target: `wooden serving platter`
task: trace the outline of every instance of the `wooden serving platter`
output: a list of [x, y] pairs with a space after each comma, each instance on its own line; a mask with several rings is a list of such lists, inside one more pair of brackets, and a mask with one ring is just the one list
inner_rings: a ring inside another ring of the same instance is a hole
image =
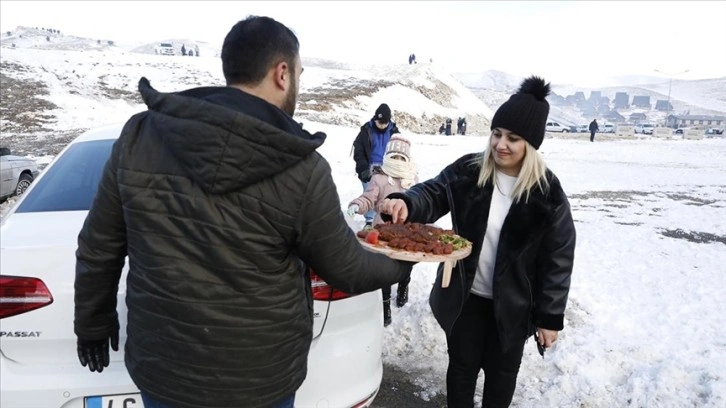
[[383, 254], [392, 259], [413, 262], [443, 262], [444, 266], [442, 283], [442, 287], [447, 288], [450, 282], [451, 272], [455, 261], [465, 258], [470, 255], [472, 249], [471, 245], [455, 251], [450, 254], [444, 255], [437, 255], [432, 253], [418, 252], [414, 252], [391, 248], [386, 245], [384, 240], [375, 245], [369, 243], [357, 236], [358, 240], [365, 249], [375, 253]]

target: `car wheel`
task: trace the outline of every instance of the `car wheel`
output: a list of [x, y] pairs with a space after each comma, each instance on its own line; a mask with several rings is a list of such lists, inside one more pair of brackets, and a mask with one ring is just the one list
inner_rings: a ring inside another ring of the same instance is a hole
[[19, 179], [15, 192], [18, 196], [24, 193], [33, 181], [33, 177], [31, 175], [27, 174], [21, 174], [19, 178]]
[[568, 133], [570, 132], [566, 129], [564, 129], [563, 128], [562, 133]]

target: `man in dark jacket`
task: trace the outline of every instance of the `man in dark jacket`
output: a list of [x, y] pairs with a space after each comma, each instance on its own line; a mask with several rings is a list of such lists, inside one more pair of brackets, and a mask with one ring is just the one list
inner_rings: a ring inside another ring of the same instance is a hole
[[599, 130], [599, 127], [596, 121], [596, 119], [592, 119], [594, 120], [589, 124], [589, 130], [591, 134], [590, 140], [592, 141], [590, 142], [594, 142], [595, 133]]
[[119, 319], [116, 312], [119, 278], [128, 255], [126, 365], [147, 406], [200, 407], [293, 407], [295, 393], [305, 378], [312, 335], [312, 305], [309, 267], [335, 288], [351, 293], [361, 293], [392, 285], [409, 274], [412, 266], [364, 250], [345, 221], [328, 162], [316, 151], [326, 138], [323, 133], [310, 134], [292, 119], [302, 70], [297, 38], [287, 27], [268, 17], [250, 17], [237, 23], [225, 38], [221, 55], [227, 87], [201, 87], [177, 93], [158, 93], [144, 77], [138, 87], [148, 110], [130, 118], [113, 148], [91, 208], [79, 236], [75, 285], [75, 325], [80, 363], [99, 373], [109, 362], [108, 346], [118, 350]]
[[[373, 168], [382, 165], [386, 146], [390, 139], [391, 135], [400, 133], [395, 123], [391, 120], [392, 116], [391, 110], [387, 104], [383, 103], [377, 109], [372, 119], [361, 126], [359, 133], [354, 141], [353, 148], [353, 155], [356, 166], [356, 172], [361, 183], [364, 192], [371, 177]], [[367, 225], [371, 225], [376, 213], [373, 209], [364, 214]]]

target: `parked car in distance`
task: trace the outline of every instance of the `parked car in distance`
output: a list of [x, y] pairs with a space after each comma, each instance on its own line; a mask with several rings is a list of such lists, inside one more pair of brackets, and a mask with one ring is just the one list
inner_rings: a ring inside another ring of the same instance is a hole
[[635, 126], [634, 130], [636, 134], [640, 133], [641, 134], [653, 134], [655, 126], [651, 124], [639, 124]]
[[587, 124], [583, 125], [577, 125], [576, 128], [576, 132], [581, 133], [589, 133], [589, 125]]
[[172, 56], [176, 54], [175, 53], [172, 43], [160, 43], [159, 45], [155, 47], [155, 54], [162, 55], [168, 55]]
[[0, 199], [4, 199], [13, 195], [22, 195], [38, 175], [39, 171], [36, 161], [27, 157], [13, 155], [10, 149], [6, 147], [0, 147]]
[[705, 133], [708, 135], [720, 135], [724, 134], [724, 129], [716, 128], [708, 128]]
[[673, 134], [682, 135], [684, 134], [684, 129], [682, 128], [678, 128], [673, 131]]
[[[101, 407], [138, 407], [142, 404], [138, 390], [130, 378], [124, 363], [124, 344], [126, 340], [127, 309], [125, 300], [128, 264], [124, 268], [119, 282], [117, 304], [120, 327], [120, 352], [110, 351], [110, 365], [100, 373], [91, 372], [78, 361], [73, 321], [74, 311], [74, 275], [78, 234], [85, 220], [113, 145], [121, 131], [121, 124], [86, 132], [71, 142], [42, 173], [4, 218], [0, 230], [0, 318], [2, 325], [0, 336], [0, 407], [86, 408]], [[294, 398], [297, 407], [368, 407], [376, 396], [382, 380], [383, 313], [381, 290], [354, 296], [334, 289], [310, 271], [313, 321], [313, 338], [308, 357], [307, 377]]]
[[570, 131], [569, 126], [562, 125], [557, 122], [547, 122], [546, 125], [546, 131], [549, 132], [555, 132], [566, 133]]
[[599, 132], [602, 133], [615, 133], [615, 126], [611, 124], [602, 124], [604, 125], [599, 125]]

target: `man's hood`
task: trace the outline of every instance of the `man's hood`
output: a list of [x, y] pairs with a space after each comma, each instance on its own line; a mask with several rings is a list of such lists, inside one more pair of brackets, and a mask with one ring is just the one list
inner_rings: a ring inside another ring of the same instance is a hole
[[189, 175], [207, 191], [216, 194], [234, 191], [274, 175], [294, 165], [315, 151], [324, 142], [326, 135], [322, 133], [310, 134], [283, 111], [264, 100], [232, 87], [208, 87], [196, 88], [177, 93], [162, 93], [153, 89], [146, 77], [139, 80], [139, 91], [148, 108], [147, 118], [142, 126], [142, 133], [159, 137], [164, 148], [169, 149], [185, 167]]

